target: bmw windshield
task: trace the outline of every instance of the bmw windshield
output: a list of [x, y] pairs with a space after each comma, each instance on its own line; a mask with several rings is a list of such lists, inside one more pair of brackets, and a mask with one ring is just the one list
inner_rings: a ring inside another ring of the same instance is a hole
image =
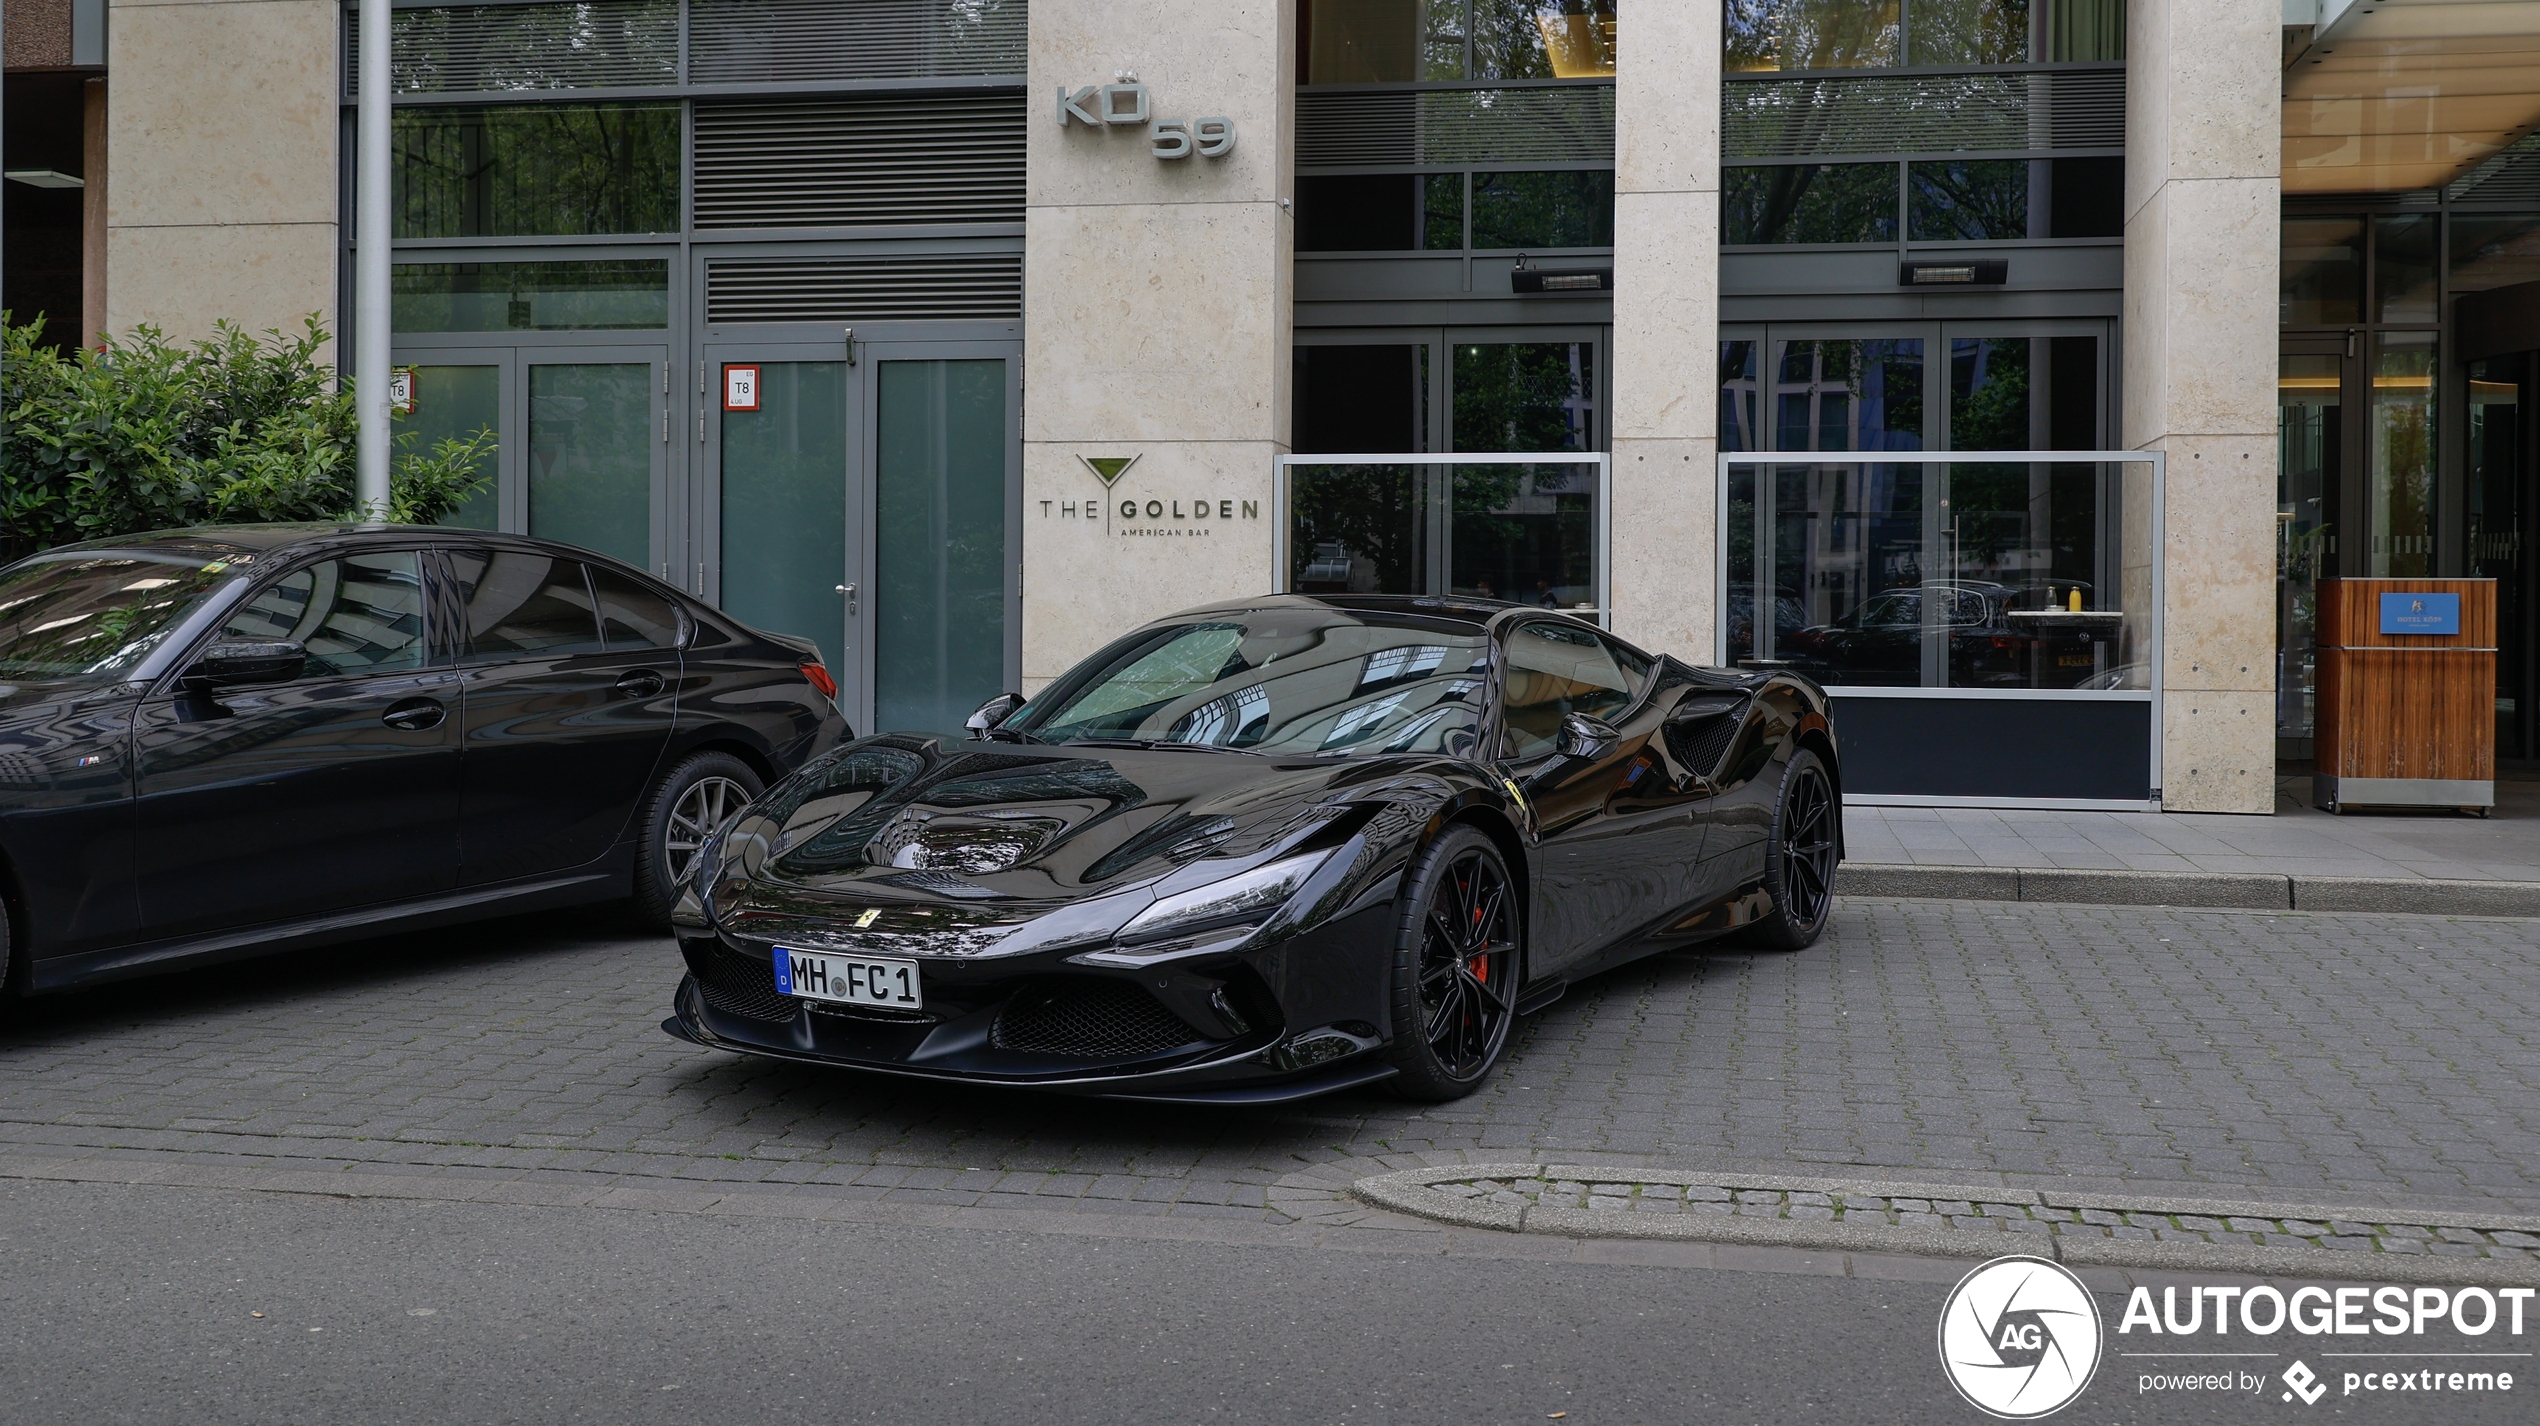
[[1046, 743], [1122, 742], [1219, 748], [1291, 756], [1422, 752], [1469, 755], [1479, 726], [1490, 659], [1490, 640], [1481, 630], [1455, 621], [1338, 613], [1327, 609], [1273, 609], [1140, 631], [1082, 663], [1007, 721], [998, 732]]
[[0, 572], [0, 678], [101, 682], [124, 679], [225, 580], [246, 575], [243, 567], [233, 575], [229, 561], [197, 549], [70, 549], [36, 556]]

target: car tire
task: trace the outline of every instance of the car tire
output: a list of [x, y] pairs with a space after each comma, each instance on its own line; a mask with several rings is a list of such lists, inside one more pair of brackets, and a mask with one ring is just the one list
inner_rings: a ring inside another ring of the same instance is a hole
[[1837, 806], [1831, 781], [1822, 762], [1814, 752], [1800, 748], [1784, 766], [1772, 831], [1766, 847], [1764, 888], [1773, 901], [1770, 913], [1735, 934], [1734, 944], [1756, 948], [1787, 951], [1807, 948], [1821, 937], [1831, 916], [1836, 861]]
[[634, 880], [634, 909], [639, 920], [648, 927], [665, 928], [693, 856], [703, 840], [763, 790], [764, 782], [749, 765], [728, 753], [705, 751], [682, 760], [661, 780], [644, 807]]
[[1513, 1029], [1524, 929], [1516, 885], [1494, 841], [1472, 826], [1456, 826], [1427, 846], [1406, 876], [1392, 977], [1393, 1042], [1387, 1057], [1397, 1072], [1386, 1086], [1399, 1097], [1438, 1103], [1463, 1097], [1481, 1086], [1499, 1066]]

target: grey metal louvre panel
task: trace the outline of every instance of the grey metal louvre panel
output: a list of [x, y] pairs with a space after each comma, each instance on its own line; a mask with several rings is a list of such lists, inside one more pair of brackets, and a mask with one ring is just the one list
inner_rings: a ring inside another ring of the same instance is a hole
[[1418, 162], [1418, 114], [1413, 91], [1395, 92], [1299, 93], [1296, 114], [1296, 162], [1300, 168], [1414, 164]]
[[1017, 92], [918, 96], [899, 96], [777, 103], [698, 103], [695, 112], [695, 222], [700, 229], [1022, 221], [1024, 201], [1025, 97]]
[[1028, 10], [1025, 0], [692, 0], [690, 15], [690, 71], [693, 82], [708, 84], [1011, 75], [1021, 76], [1026, 68]]
[[713, 323], [975, 319], [1015, 319], [1021, 317], [1021, 255], [1002, 253], [710, 262], [707, 273], [707, 320]]
[[2124, 72], [2114, 69], [1732, 81], [1723, 86], [1723, 154], [1730, 160], [1909, 153], [2028, 152], [2062, 149], [2122, 148], [2124, 141]]
[[[391, 59], [393, 87], [399, 93], [459, 93], [674, 85], [678, 82], [679, 7], [675, 0], [572, 0], [568, 3], [423, 7], [394, 10]], [[358, 11], [345, 10], [346, 82], [348, 93], [358, 93]]]
[[1544, 88], [1420, 91], [1418, 109], [1419, 162], [1429, 165], [1511, 163], [1580, 164], [1613, 162], [1615, 150], [1615, 91], [1611, 85]]
[[2486, 159], [2449, 186], [2449, 197], [2456, 202], [2540, 202], [2540, 132], [2520, 139]]

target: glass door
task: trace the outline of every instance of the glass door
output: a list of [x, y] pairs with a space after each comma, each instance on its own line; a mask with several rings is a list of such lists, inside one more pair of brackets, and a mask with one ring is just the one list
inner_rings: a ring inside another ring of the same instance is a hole
[[476, 468], [485, 481], [472, 497], [437, 522], [444, 526], [490, 530], [501, 528], [503, 478], [511, 455], [503, 438], [517, 424], [505, 417], [511, 406], [510, 377], [512, 352], [508, 349], [436, 349], [402, 355], [398, 364], [412, 375], [408, 405], [397, 414], [392, 460], [429, 455], [446, 440], [469, 441], [482, 431], [494, 432], [495, 450]]
[[871, 590], [860, 521], [869, 505], [862, 459], [864, 416], [861, 382], [841, 342], [809, 344], [732, 344], [707, 346], [701, 372], [706, 501], [701, 523], [714, 574], [708, 593], [720, 607], [752, 627], [812, 639], [840, 688], [840, 703], [859, 732], [871, 727], [863, 614]]
[[1020, 426], [1015, 343], [856, 340], [828, 342], [731, 341], [707, 344], [699, 377], [705, 408], [699, 428], [706, 472], [697, 517], [710, 567], [704, 586], [720, 607], [753, 626], [815, 640], [840, 687], [839, 704], [857, 731], [958, 734], [972, 710], [1020, 680]]
[[2279, 354], [2278, 648], [2276, 726], [2280, 757], [2308, 758], [2314, 730], [2316, 593], [2318, 580], [2337, 573], [2338, 528], [2350, 441], [2348, 388], [2354, 377], [2348, 340], [2331, 338], [2285, 338]]
[[689, 584], [671, 565], [667, 456], [671, 432], [667, 353], [663, 347], [576, 347], [524, 349], [522, 377], [526, 409], [525, 466], [503, 526], [589, 549], [651, 571], [673, 584]]

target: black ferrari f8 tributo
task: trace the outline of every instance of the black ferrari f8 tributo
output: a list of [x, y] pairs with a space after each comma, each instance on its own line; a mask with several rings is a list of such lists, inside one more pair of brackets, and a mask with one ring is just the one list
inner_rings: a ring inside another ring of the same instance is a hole
[[1413, 1099], [1466, 1095], [1493, 1073], [1518, 1017], [1554, 1001], [1571, 982], [1635, 957], [1730, 936], [1749, 946], [1799, 949], [1824, 931], [1841, 843], [1840, 763], [1824, 691], [1788, 671], [1703, 669], [1641, 651], [1586, 622], [1536, 608], [1453, 598], [1280, 596], [1203, 607], [1149, 624], [1101, 650], [1029, 700], [1005, 694], [972, 717], [968, 739], [884, 734], [843, 745], [784, 780], [723, 829], [701, 854], [671, 917], [688, 967], [665, 1030], [703, 1046], [897, 1074], [1144, 1099], [1230, 1103], [1277, 1102], [1379, 1081]]

